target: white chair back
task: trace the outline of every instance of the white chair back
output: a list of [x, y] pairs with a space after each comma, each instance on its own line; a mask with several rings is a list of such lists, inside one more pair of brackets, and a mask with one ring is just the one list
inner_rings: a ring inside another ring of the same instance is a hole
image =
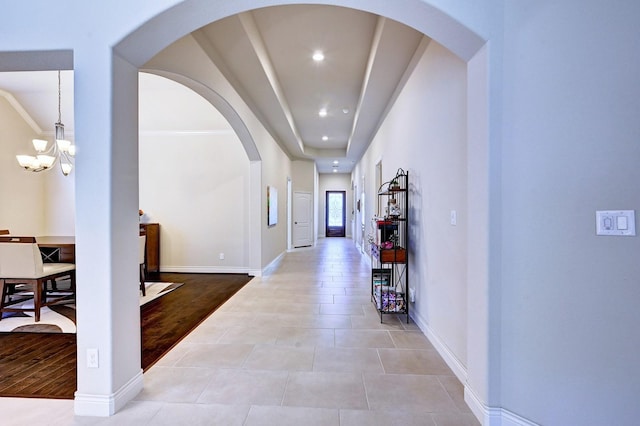
[[146, 236], [144, 235], [140, 235], [139, 238], [139, 264], [143, 264], [145, 263], [146, 243]]
[[0, 277], [5, 278], [39, 278], [44, 275], [42, 258], [37, 243], [33, 242], [0, 242]]

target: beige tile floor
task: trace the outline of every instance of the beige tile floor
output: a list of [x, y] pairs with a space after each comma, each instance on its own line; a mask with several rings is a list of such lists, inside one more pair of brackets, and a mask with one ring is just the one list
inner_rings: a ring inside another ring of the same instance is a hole
[[354, 426], [399, 425], [462, 426], [479, 424], [463, 402], [463, 387], [420, 330], [405, 317], [385, 316], [383, 323], [370, 301], [370, 267], [348, 238], [320, 239], [318, 246], [288, 253], [261, 278], [255, 278], [145, 374], [143, 391], [121, 411], [109, 418], [73, 417], [73, 401], [56, 401], [0, 398], [0, 425], [201, 425]]

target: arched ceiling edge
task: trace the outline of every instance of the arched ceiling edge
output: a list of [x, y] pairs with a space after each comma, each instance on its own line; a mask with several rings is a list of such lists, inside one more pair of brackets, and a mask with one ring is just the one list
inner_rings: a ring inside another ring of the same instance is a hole
[[299, 4], [313, 4], [346, 7], [369, 12], [395, 20], [416, 29], [449, 49], [463, 60], [468, 61], [487, 41], [458, 21], [424, 0], [396, 0], [392, 2], [373, 2], [358, 0], [291, 1], [277, 0], [254, 0], [250, 2], [220, 2], [212, 3], [206, 0], [185, 0], [164, 11], [143, 24], [127, 36], [114, 47], [114, 51], [124, 59], [136, 66], [141, 67], [160, 51], [182, 37], [208, 24], [232, 15], [263, 7]]
[[214, 106], [225, 118], [231, 126], [240, 140], [250, 161], [260, 161], [261, 159], [259, 152], [251, 135], [243, 120], [231, 105], [213, 89], [201, 83], [186, 76], [171, 72], [162, 70], [145, 68], [139, 71], [153, 74], [167, 78], [181, 84], [197, 93]]

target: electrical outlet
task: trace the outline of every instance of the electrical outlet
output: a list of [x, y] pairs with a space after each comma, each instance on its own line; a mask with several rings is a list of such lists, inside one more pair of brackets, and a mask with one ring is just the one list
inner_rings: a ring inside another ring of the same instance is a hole
[[225, 258], [225, 254], [224, 253], [220, 253], [219, 255], [219, 259], [222, 260], [226, 259]]
[[87, 349], [87, 367], [90, 368], [99, 368], [99, 358], [98, 349], [96, 348], [91, 348]]
[[456, 226], [457, 224], [457, 211], [455, 210], [451, 210], [450, 215], [450, 223], [452, 226]]

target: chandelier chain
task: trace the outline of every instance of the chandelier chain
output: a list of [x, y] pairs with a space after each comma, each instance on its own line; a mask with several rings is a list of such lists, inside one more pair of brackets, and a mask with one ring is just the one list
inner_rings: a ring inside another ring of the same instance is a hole
[[61, 123], [61, 74], [59, 69], [58, 72], [58, 123]]

